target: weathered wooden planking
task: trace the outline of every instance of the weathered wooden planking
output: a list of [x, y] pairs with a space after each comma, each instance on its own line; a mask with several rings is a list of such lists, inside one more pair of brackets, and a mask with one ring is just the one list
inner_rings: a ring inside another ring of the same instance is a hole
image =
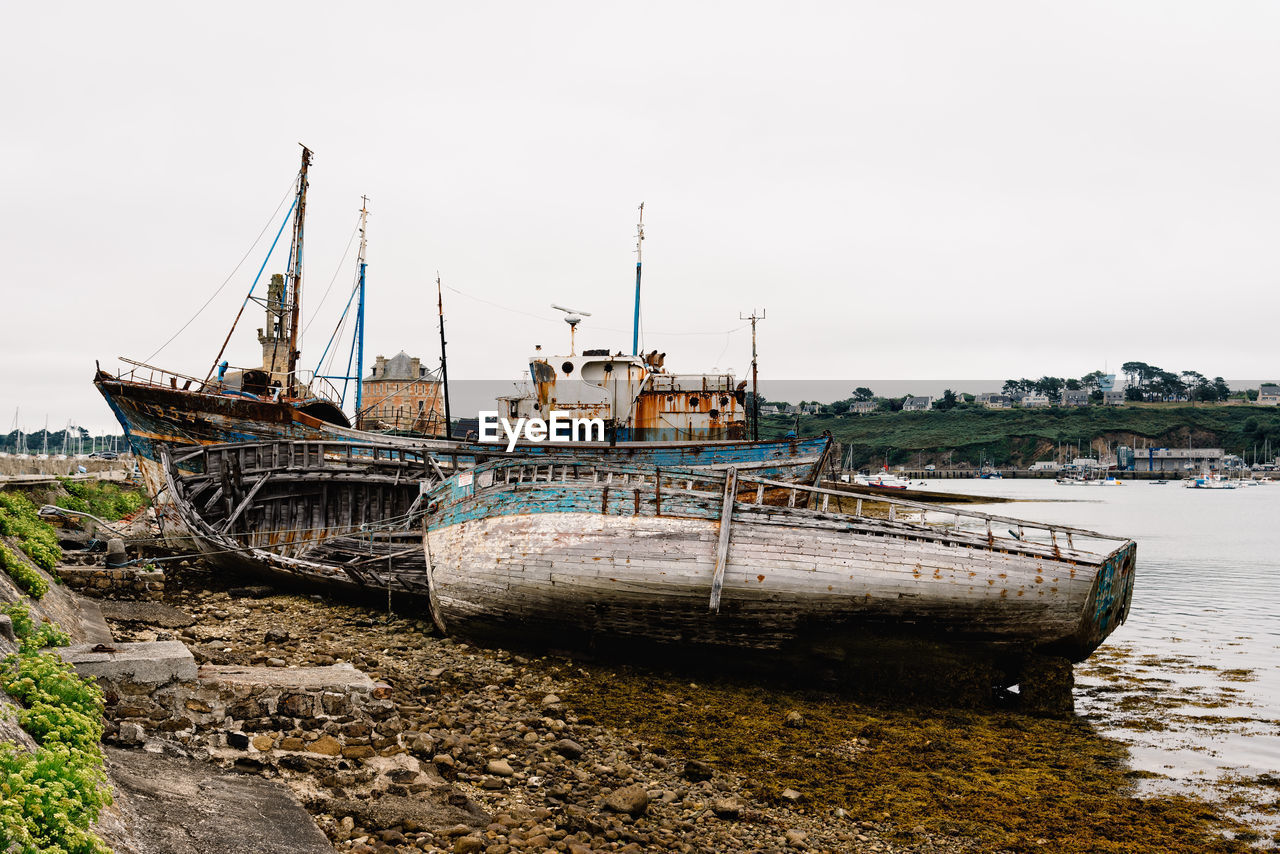
[[[563, 620], [564, 613], [607, 606], [609, 618], [601, 628], [646, 638], [656, 631], [708, 635], [699, 627], [719, 619], [706, 616], [705, 603], [714, 569], [714, 523], [697, 520], [611, 518], [584, 537], [586, 548], [569, 535], [576, 514], [540, 514], [536, 517], [497, 517], [431, 532], [428, 537], [437, 560], [433, 571], [445, 619], [459, 629], [467, 626], [467, 615], [504, 615], [520, 621]], [[1020, 640], [1032, 637], [1046, 644], [1070, 635], [1080, 622], [1081, 591], [1060, 596], [1041, 589], [1035, 603], [993, 593], [987, 584], [972, 585], [976, 594], [969, 598], [903, 571], [900, 562], [871, 560], [881, 571], [864, 570], [845, 580], [810, 571], [808, 580], [785, 568], [761, 569], [761, 562], [752, 559], [751, 540], [734, 538], [734, 555], [726, 571], [722, 605], [750, 618], [734, 632], [717, 629], [718, 642], [756, 647], [761, 629], [776, 639], [815, 617], [871, 615], [883, 620], [913, 615], [959, 637]], [[671, 560], [678, 548], [701, 552], [701, 561]], [[537, 556], [522, 559], [503, 547], [515, 535], [521, 550]], [[994, 580], [1014, 567], [999, 564], [986, 572]], [[833, 592], [808, 582], [814, 578], [840, 586]]]
[[[763, 486], [729, 484], [733, 474], [648, 471], [577, 462], [548, 467], [514, 461], [483, 466], [465, 484], [447, 481], [432, 491], [427, 541], [435, 558], [433, 576], [442, 612], [452, 625], [555, 625], [645, 637], [681, 637], [747, 647], [781, 643], [819, 625], [873, 623], [917, 626], [956, 637], [1056, 647], [1082, 658], [1125, 616], [1132, 587], [1133, 543], [1077, 530], [1015, 522], [1007, 537], [993, 526], [1009, 520], [958, 510], [977, 530], [809, 510], [822, 506], [823, 491], [795, 487], [796, 507], [762, 506]], [[1091, 551], [1072, 544], [1071, 533], [1107, 542], [1103, 551]], [[719, 592], [720, 613], [698, 612], [697, 602], [715, 601]], [[1048, 542], [1025, 539], [1027, 528], [1047, 536]]]

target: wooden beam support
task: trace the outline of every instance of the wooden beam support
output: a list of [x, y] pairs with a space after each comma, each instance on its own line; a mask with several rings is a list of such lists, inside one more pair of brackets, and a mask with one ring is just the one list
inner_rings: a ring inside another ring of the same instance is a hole
[[256, 496], [260, 489], [265, 485], [269, 478], [269, 475], [263, 475], [257, 480], [243, 499], [237, 506], [220, 528], [219, 533], [225, 534], [229, 532], [234, 524]]
[[726, 470], [724, 495], [721, 514], [719, 535], [709, 608], [711, 612], [718, 614], [727, 561], [732, 517], [737, 485], [737, 469], [729, 466]]

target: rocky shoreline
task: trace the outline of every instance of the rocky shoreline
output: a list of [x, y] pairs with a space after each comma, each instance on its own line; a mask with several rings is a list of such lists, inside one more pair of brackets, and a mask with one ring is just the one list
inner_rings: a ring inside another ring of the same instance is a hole
[[[527, 657], [502, 650], [488, 650], [436, 636], [427, 621], [387, 615], [366, 604], [341, 605], [326, 598], [230, 586], [198, 565], [171, 573], [165, 599], [194, 618], [193, 624], [176, 630], [120, 618], [119, 610], [106, 610], [118, 641], [182, 640], [201, 664], [312, 668], [345, 661], [374, 678], [396, 710], [379, 723], [368, 748], [329, 763], [322, 731], [277, 732], [253, 737], [239, 758], [228, 752], [210, 758], [284, 780], [339, 850], [365, 854], [419, 851], [485, 852], [536, 851], [779, 851], [788, 850], [884, 852], [976, 850], [972, 842], [925, 835], [908, 844], [886, 839], [883, 820], [838, 809], [817, 812], [804, 805], [804, 793], [787, 789], [775, 803], [755, 797], [751, 780], [691, 756], [677, 755], [614, 727], [583, 719], [562, 697], [582, 690], [584, 669], [565, 659]], [[275, 761], [309, 751], [316, 751], [315, 762]]]
[[942, 852], [1052, 850], [1244, 851], [1217, 831], [1222, 826], [1200, 803], [1132, 798], [1123, 766], [1124, 747], [1097, 737], [1084, 722], [1043, 720], [1004, 712], [898, 710], [863, 706], [843, 698], [752, 684], [702, 684], [689, 673], [662, 674], [609, 664], [483, 648], [441, 637], [408, 602], [341, 602], [335, 597], [249, 586], [194, 563], [170, 567], [164, 593], [168, 615], [181, 611], [192, 619], [163, 622], [109, 606], [104, 611], [118, 641], [182, 640], [203, 667], [312, 668], [348, 664], [372, 678], [384, 710], [360, 733], [336, 722], [265, 731], [269, 718], [214, 751], [193, 750], [190, 755], [284, 782], [339, 851], [366, 854], [423, 851], [500, 854], [519, 851], [765, 851]]

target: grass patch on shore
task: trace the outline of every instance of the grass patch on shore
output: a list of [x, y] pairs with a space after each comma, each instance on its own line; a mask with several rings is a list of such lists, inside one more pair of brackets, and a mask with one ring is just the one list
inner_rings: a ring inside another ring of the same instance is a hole
[[68, 478], [60, 478], [60, 483], [68, 494], [57, 498], [55, 503], [62, 508], [91, 514], [107, 521], [116, 521], [135, 512], [146, 505], [146, 496], [136, 487], [103, 480], [75, 481]]
[[[627, 669], [583, 673], [579, 688], [564, 698], [579, 714], [601, 724], [623, 728], [679, 756], [702, 760], [745, 777], [756, 797], [775, 801], [787, 787], [802, 793], [804, 808], [821, 815], [842, 807], [855, 819], [890, 823], [903, 842], [916, 838], [915, 827], [930, 835], [976, 839], [985, 850], [1083, 852], [1237, 852], [1250, 850], [1246, 843], [1222, 837], [1223, 830], [1247, 833], [1204, 802], [1179, 796], [1135, 797], [1124, 745], [1100, 736], [1082, 719], [1050, 720], [1009, 713], [869, 707], [832, 694], [789, 691], [752, 684], [690, 682], [688, 678]], [[785, 716], [793, 710], [802, 714], [802, 724], [788, 727]]]

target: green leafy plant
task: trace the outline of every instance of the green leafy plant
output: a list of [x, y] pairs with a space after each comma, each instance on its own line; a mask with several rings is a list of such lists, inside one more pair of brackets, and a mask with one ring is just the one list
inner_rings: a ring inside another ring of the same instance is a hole
[[70, 642], [70, 636], [54, 623], [47, 622], [37, 625], [26, 604], [22, 602], [0, 606], [0, 612], [10, 617], [15, 633], [24, 652], [33, 652], [46, 647], [67, 646]]
[[15, 634], [21, 641], [31, 636], [35, 631], [35, 623], [26, 604], [21, 601], [0, 606], [0, 612], [10, 617]]
[[0, 684], [11, 697], [23, 703], [27, 708], [19, 714], [19, 722], [40, 743], [55, 741], [80, 749], [94, 749], [102, 734], [102, 694], [95, 684], [81, 679], [70, 666], [52, 653], [24, 652], [6, 657], [0, 676]]
[[28, 651], [32, 651], [49, 647], [55, 647], [66, 646], [70, 644], [70, 636], [54, 623], [42, 623], [32, 635], [23, 641], [23, 648]]
[[110, 849], [89, 829], [103, 807], [111, 801], [99, 758], [65, 750], [41, 748], [31, 755], [10, 744], [0, 745], [0, 844], [7, 850], [30, 854], [110, 854]]
[[110, 854], [109, 850], [90, 829], [103, 806], [110, 803], [101, 750], [103, 698], [96, 685], [80, 678], [71, 667], [52, 654], [36, 651], [42, 646], [67, 643], [67, 635], [54, 624], [36, 625], [24, 603], [2, 607], [11, 618], [22, 645], [22, 652], [7, 656], [0, 666], [0, 686], [22, 705], [16, 719], [40, 746], [33, 754], [8, 744], [0, 745], [0, 849], [25, 854]]
[[8, 547], [0, 542], [0, 568], [3, 568], [20, 588], [34, 599], [41, 599], [48, 589], [48, 581], [36, 570], [17, 557]]
[[52, 571], [63, 556], [53, 527], [39, 518], [36, 507], [26, 496], [0, 491], [0, 534], [17, 538], [20, 549], [39, 566], [47, 571]]

